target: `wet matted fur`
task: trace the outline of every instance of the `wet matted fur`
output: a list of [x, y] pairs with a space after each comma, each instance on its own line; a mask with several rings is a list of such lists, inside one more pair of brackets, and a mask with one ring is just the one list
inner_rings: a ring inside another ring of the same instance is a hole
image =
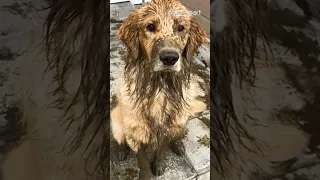
[[26, 135], [22, 136], [18, 146], [6, 155], [4, 166], [4, 180], [11, 180], [68, 180], [72, 179], [85, 180], [104, 180], [109, 178], [109, 105], [109, 44], [108, 37], [110, 32], [109, 27], [109, 3], [103, 0], [53, 0], [51, 4], [50, 10], [46, 19], [44, 41], [43, 45], [45, 53], [35, 52], [36, 56], [32, 56], [26, 63], [24, 67], [28, 72], [22, 74], [23, 78], [20, 85], [25, 92], [22, 96], [20, 109], [21, 113], [21, 124], [26, 126]]
[[[262, 177], [252, 175], [257, 172], [261, 173], [272, 174], [276, 172], [271, 166], [271, 161], [280, 161], [289, 159], [298, 155], [307, 146], [308, 138], [303, 132], [292, 126], [282, 124], [276, 121], [272, 109], [273, 104], [272, 99], [279, 99], [274, 95], [261, 89], [265, 88], [271, 90], [275, 83], [272, 79], [275, 74], [270, 66], [273, 62], [269, 55], [270, 51], [269, 41], [266, 34], [267, 26], [264, 16], [267, 11], [267, 1], [263, 0], [214, 0], [211, 5], [211, 37], [212, 41], [211, 46], [211, 89], [210, 93], [211, 101], [210, 107], [211, 111], [211, 166], [211, 178], [216, 179], [237, 180], [258, 179]], [[263, 102], [260, 97], [266, 97], [272, 100]]]
[[[196, 21], [194, 16], [186, 14], [173, 16], [168, 13], [171, 11], [188, 11], [179, 1], [173, 0], [154, 0], [135, 10], [121, 26], [118, 31], [118, 36], [127, 48], [127, 56], [124, 57], [125, 67], [123, 73], [117, 81], [116, 95], [118, 104], [111, 113], [111, 125], [113, 136], [118, 143], [127, 145], [135, 152], [147, 151], [151, 153], [150, 161], [153, 174], [160, 175], [163, 173], [161, 155], [164, 147], [168, 145], [171, 147], [177, 144], [182, 147], [173, 147], [174, 149], [183, 148], [181, 140], [184, 136], [187, 121], [189, 116], [206, 109], [206, 104], [196, 99], [199, 95], [197, 91], [201, 91], [195, 82], [192, 63], [194, 53], [206, 40], [206, 36], [204, 32]], [[179, 54], [179, 60], [173, 66], [164, 66], [161, 61], [161, 53], [168, 50], [173, 51]]]

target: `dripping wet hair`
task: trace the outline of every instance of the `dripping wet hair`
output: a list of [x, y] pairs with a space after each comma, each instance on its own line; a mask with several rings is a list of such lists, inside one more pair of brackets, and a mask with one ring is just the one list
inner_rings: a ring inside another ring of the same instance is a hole
[[[222, 176], [226, 176], [225, 163], [233, 164], [229, 160], [230, 154], [236, 154], [234, 143], [235, 140], [246, 148], [242, 142], [243, 138], [247, 138], [255, 144], [255, 138], [250, 135], [240, 122], [245, 122], [247, 118], [252, 118], [247, 113], [242, 120], [238, 118], [235, 112], [233, 101], [231, 85], [232, 83], [232, 75], [236, 75], [240, 85], [239, 89], [244, 85], [253, 87], [255, 83], [255, 72], [257, 62], [267, 61], [267, 54], [269, 46], [265, 31], [266, 26], [264, 18], [264, 13], [266, 12], [267, 4], [266, 0], [228, 0], [218, 2], [219, 0], [211, 1], [211, 38], [212, 42], [210, 46], [211, 52], [210, 63], [211, 69], [210, 80], [212, 83], [210, 95], [211, 101], [210, 107], [211, 111], [211, 166], [217, 170]], [[216, 3], [220, 3], [223, 2], [224, 6], [215, 8]], [[225, 22], [219, 22], [219, 18], [224, 18]], [[258, 53], [266, 55], [258, 57]], [[235, 134], [237, 138], [233, 138], [231, 134]], [[258, 43], [259, 40], [263, 43]]]
[[[109, 116], [109, 63], [108, 59], [109, 53], [109, 44], [108, 37], [110, 33], [109, 24], [109, 3], [104, 0], [50, 0], [49, 14], [46, 19], [45, 26], [45, 50], [48, 63], [47, 70], [54, 72], [54, 80], [59, 86], [51, 93], [60, 98], [54, 102], [53, 106], [60, 109], [63, 105], [66, 115], [75, 104], [81, 103], [83, 107], [79, 117], [64, 117], [67, 129], [78, 120], [80, 125], [66, 144], [64, 149], [71, 154], [75, 152], [79, 148], [82, 143], [84, 138], [91, 138], [86, 146], [85, 159], [88, 162], [92, 160], [97, 161], [95, 168], [91, 172], [87, 171], [88, 174], [94, 173], [93, 171], [100, 171], [105, 177], [109, 177], [109, 125], [110, 121]], [[68, 94], [65, 85], [69, 74], [76, 66], [81, 68], [81, 81], [76, 93], [72, 97], [72, 101], [66, 101], [61, 94]], [[97, 139], [101, 140], [98, 146], [93, 146], [92, 141]], [[82, 102], [77, 102], [81, 99]]]

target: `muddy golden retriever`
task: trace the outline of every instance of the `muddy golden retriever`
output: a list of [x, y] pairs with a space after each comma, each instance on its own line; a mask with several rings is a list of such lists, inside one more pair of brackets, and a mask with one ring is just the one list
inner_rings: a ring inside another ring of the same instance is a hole
[[[125, 63], [125, 67], [123, 73], [117, 81], [116, 99], [118, 103], [111, 113], [111, 127], [113, 136], [122, 148], [121, 152], [126, 152], [130, 149], [137, 153], [138, 161], [140, 164], [140, 179], [150, 179], [151, 173], [158, 176], [163, 174], [165, 166], [163, 160], [163, 150], [167, 145], [178, 155], [183, 155], [185, 150], [184, 146], [181, 140], [184, 136], [188, 117], [205, 109], [206, 105], [204, 102], [197, 100], [200, 89], [193, 74], [193, 68], [192, 63], [194, 54], [197, 50], [206, 40], [206, 34], [196, 21], [195, 17], [189, 14], [187, 9], [178, 0], [154, 0], [135, 10], [121, 26], [118, 31], [118, 37], [124, 44], [127, 48], [127, 56], [123, 59]], [[144, 154], [151, 154], [146, 159]], [[185, 13], [171, 13], [173, 12], [187, 12]]]

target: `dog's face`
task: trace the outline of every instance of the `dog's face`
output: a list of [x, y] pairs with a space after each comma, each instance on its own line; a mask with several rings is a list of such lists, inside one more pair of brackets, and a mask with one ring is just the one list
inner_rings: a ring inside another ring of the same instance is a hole
[[179, 72], [183, 67], [184, 61], [189, 60], [196, 50], [205, 42], [206, 36], [204, 31], [200, 27], [196, 21], [194, 15], [189, 14], [187, 9], [179, 2], [175, 0], [154, 0], [143, 7], [134, 11], [129, 17], [121, 26], [118, 32], [118, 37], [127, 47], [132, 59], [138, 59], [146, 63], [151, 66], [153, 71], [171, 71]]

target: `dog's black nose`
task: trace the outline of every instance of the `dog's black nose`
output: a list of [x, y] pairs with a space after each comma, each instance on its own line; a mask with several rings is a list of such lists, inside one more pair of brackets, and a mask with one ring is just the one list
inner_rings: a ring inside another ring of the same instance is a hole
[[160, 54], [160, 58], [161, 62], [165, 65], [170, 66], [174, 65], [179, 59], [179, 54], [175, 51], [162, 51]]

